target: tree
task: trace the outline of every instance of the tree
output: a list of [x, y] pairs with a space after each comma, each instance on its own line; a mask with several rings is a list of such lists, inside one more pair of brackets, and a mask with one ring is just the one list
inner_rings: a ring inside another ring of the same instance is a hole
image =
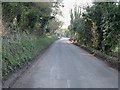
[[118, 44], [120, 43], [119, 37], [120, 37], [119, 33], [120, 33], [119, 29], [120, 29], [119, 23], [120, 25], [120, 18], [119, 20], [120, 15], [119, 11], [120, 7], [120, 4], [115, 2], [94, 2], [92, 6], [89, 6], [85, 8], [84, 12], [81, 13], [79, 7], [77, 6], [75, 6], [74, 10], [71, 10], [71, 15], [70, 13], [71, 18], [71, 22], [69, 26], [70, 27], [68, 27], [72, 34], [71, 39], [76, 39], [73, 41], [77, 41], [76, 40], [80, 43], [89, 47], [91, 47], [102, 51], [108, 54], [111, 52], [119, 52], [115, 49], [118, 48]]
[[[23, 31], [27, 31], [32, 34], [33, 33], [40, 35], [43, 35], [44, 34], [46, 30], [45, 30], [47, 26], [49, 21], [54, 18], [55, 18], [56, 14], [59, 13], [60, 10], [59, 9], [61, 2], [55, 2], [57, 3], [49, 2], [38, 2], [40, 3], [33, 2], [35, 3], [31, 2], [27, 3], [20, 2], [12, 3], [4, 2], [3, 4], [2, 2], [3, 12], [3, 20], [5, 21], [3, 21], [6, 26], [7, 24], [7, 27], [15, 27], [20, 28], [19, 30]], [[13, 31], [13, 29], [10, 30]], [[56, 10], [57, 7], [57, 12]]]

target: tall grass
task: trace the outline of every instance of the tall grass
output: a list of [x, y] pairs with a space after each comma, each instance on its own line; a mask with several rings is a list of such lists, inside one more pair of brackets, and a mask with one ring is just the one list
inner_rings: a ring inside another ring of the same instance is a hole
[[2, 77], [4, 78], [11, 72], [12, 72], [18, 68], [19, 68], [26, 62], [27, 62], [37, 55], [41, 51], [45, 48], [52, 42], [55, 40], [55, 37], [49, 35], [40, 37], [37, 37], [33, 35], [27, 34], [23, 34], [21, 35], [7, 37], [9, 36], [6, 37], [3, 37], [2, 46]]

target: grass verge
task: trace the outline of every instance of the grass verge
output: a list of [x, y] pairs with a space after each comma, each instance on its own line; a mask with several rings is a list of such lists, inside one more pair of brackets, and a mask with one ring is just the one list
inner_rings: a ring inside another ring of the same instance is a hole
[[18, 68], [22, 68], [23, 65], [31, 60], [35, 57], [44, 49], [54, 41], [55, 41], [55, 37], [54, 36], [46, 35], [48, 36], [37, 37], [29, 35], [22, 35], [24, 36], [20, 36], [19, 38], [3, 38], [2, 45], [2, 78], [5, 79], [6, 79], [8, 75], [12, 72], [13, 72]]

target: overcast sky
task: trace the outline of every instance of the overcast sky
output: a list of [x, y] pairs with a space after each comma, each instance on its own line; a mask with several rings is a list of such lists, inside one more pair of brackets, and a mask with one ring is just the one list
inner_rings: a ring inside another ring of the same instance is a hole
[[70, 11], [74, 6], [75, 4], [80, 5], [84, 6], [82, 5], [86, 6], [88, 2], [89, 6], [92, 2], [92, 0], [63, 0], [64, 6], [61, 10], [62, 10], [62, 13], [64, 17], [59, 17], [60, 20], [64, 22], [64, 24], [62, 28], [67, 28], [70, 23]]

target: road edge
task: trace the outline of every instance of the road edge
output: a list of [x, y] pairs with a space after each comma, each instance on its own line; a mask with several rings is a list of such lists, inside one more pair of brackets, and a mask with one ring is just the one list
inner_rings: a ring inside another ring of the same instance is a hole
[[[119, 57], [118, 59], [114, 57], [111, 57], [103, 53], [98, 50], [96, 50], [92, 48], [89, 47], [89, 48], [85, 46], [79, 45], [81, 44], [73, 43], [75, 45], [83, 49], [97, 58], [103, 61], [109, 66], [117, 70], [118, 71], [120, 71], [120, 66]], [[116, 62], [113, 62], [114, 61]]]
[[11, 88], [12, 85], [25, 73], [37, 60], [38, 62], [38, 58], [39, 58], [47, 51], [50, 46], [52, 46], [52, 45], [56, 40], [52, 42], [46, 47], [42, 50], [38, 51], [40, 52], [28, 62], [23, 65], [22, 68], [18, 68], [17, 70], [10, 74], [10, 76], [7, 76], [9, 77], [5, 80], [2, 80], [2, 88]]

